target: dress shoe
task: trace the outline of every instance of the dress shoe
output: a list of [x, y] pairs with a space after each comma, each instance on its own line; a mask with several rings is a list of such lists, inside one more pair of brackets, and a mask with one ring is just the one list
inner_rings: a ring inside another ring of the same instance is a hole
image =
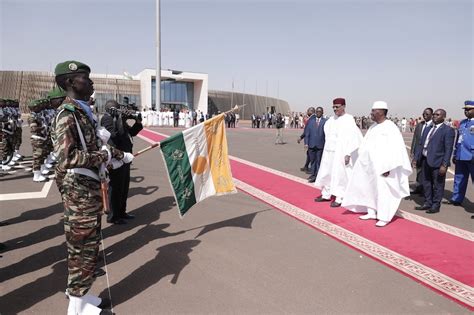
[[312, 177], [308, 178], [308, 183], [314, 183], [316, 179], [315, 177]]
[[474, 215], [471, 215], [471, 219], [474, 219]]
[[342, 206], [340, 205], [342, 204], [335, 201], [333, 201], [332, 203], [331, 201], [330, 207], [335, 208]]
[[417, 206], [416, 205], [415, 210], [427, 210], [431, 209], [431, 207], [424, 205], [422, 206]]
[[331, 199], [326, 199], [321, 196], [319, 196], [313, 200], [316, 202], [329, 202], [330, 200]]
[[125, 220], [121, 218], [119, 219], [110, 220], [109, 223], [111, 223], [115, 225], [122, 225], [127, 224], [127, 220], [126, 222]]
[[377, 227], [382, 227], [386, 226], [389, 222], [380, 220], [374, 225]]
[[300, 171], [306, 172], [307, 170], [308, 172], [308, 168], [306, 167], [302, 167], [304, 168], [300, 168]]
[[442, 203], [455, 206], [461, 206], [461, 203], [459, 202], [454, 201], [450, 200], [449, 200]]
[[367, 214], [360, 216], [359, 219], [364, 220], [376, 219], [376, 215], [368, 213]]
[[430, 214], [438, 213], [440, 210], [438, 209], [430, 209], [426, 211], [425, 212], [425, 213]]
[[134, 219], [135, 217], [134, 215], [128, 214], [124, 214], [124, 215], [120, 217], [123, 219]]

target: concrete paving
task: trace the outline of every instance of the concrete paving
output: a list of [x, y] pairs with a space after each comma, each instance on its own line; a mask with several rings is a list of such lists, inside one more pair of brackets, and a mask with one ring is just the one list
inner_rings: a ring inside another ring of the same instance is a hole
[[[245, 193], [210, 198], [194, 206], [183, 220], [179, 218], [161, 156], [157, 149], [141, 155], [133, 162], [128, 211], [137, 217], [125, 225], [110, 225], [103, 220], [103, 234], [107, 275], [96, 279], [91, 292], [106, 297], [110, 294], [117, 314], [314, 314], [320, 313], [349, 314], [446, 314], [466, 314], [467, 309], [406, 276], [309, 227]], [[0, 220], [10, 223], [2, 228], [0, 241], [8, 245], [0, 260], [1, 268], [0, 275], [1, 287], [0, 314], [65, 314], [67, 307], [64, 291], [66, 282], [66, 251], [62, 222], [62, 204], [54, 183], [46, 198], [0, 201]], [[274, 145], [275, 130], [239, 128], [228, 131], [229, 150], [231, 155], [304, 178], [309, 176], [299, 171], [305, 160], [302, 144], [298, 145], [295, 140], [302, 130], [285, 130], [286, 145]], [[429, 218], [473, 232], [473, 226], [469, 211], [473, 211], [474, 192], [470, 185], [464, 207], [443, 206], [441, 212]], [[31, 183], [32, 174], [18, 169], [16, 173], [0, 176], [1, 193], [41, 191], [43, 184]], [[402, 201], [401, 209], [424, 216], [413, 208], [420, 199]], [[23, 150], [26, 155], [31, 155], [31, 149], [26, 141], [29, 135], [25, 128]], [[149, 144], [136, 137], [135, 149], [139, 150]], [[177, 131], [171, 128], [152, 128], [167, 135]], [[449, 181], [446, 186], [448, 191], [453, 187]]]

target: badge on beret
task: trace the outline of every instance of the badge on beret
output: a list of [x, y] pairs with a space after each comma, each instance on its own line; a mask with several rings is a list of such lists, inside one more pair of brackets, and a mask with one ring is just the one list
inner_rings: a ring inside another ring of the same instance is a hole
[[68, 66], [71, 71], [76, 71], [78, 67], [77, 66], [75, 63], [70, 63]]

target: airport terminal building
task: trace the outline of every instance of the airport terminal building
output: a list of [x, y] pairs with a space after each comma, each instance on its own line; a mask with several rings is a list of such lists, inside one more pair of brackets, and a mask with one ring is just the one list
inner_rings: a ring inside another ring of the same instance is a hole
[[[234, 106], [246, 104], [240, 112], [241, 119], [250, 119], [252, 114], [260, 114], [268, 112], [287, 114], [291, 111], [288, 102], [276, 98], [226, 91], [208, 90], [208, 74], [170, 70], [161, 70], [161, 97], [160, 108], [180, 109], [184, 108], [211, 114], [227, 111]], [[136, 103], [140, 108], [157, 109], [156, 102], [156, 69], [146, 69], [135, 75], [116, 75], [91, 73], [91, 78], [94, 82], [96, 104], [100, 110], [107, 100], [114, 99], [121, 102], [124, 96], [129, 97], [130, 103]], [[45, 97], [47, 92], [54, 87], [54, 74], [50, 72], [8, 71], [0, 71], [0, 97], [18, 99], [23, 112], [27, 112], [27, 104], [34, 99]]]

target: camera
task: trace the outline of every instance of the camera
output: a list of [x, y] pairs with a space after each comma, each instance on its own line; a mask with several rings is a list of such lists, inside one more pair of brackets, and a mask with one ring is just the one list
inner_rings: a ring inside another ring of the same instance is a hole
[[129, 119], [140, 120], [142, 119], [141, 114], [140, 112], [134, 109], [134, 107], [130, 107], [130, 105], [136, 106], [135, 104], [131, 104], [125, 105], [119, 104], [118, 107], [112, 107], [108, 109], [108, 113], [112, 116], [114, 117], [118, 117], [120, 116], [124, 119]]

